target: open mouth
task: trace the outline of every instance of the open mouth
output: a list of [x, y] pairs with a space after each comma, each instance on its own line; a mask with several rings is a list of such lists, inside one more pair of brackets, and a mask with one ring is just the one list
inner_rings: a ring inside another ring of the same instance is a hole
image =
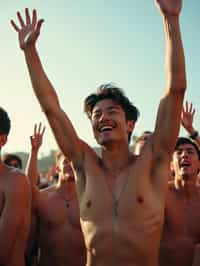
[[99, 128], [99, 132], [105, 132], [112, 131], [113, 127], [111, 126], [101, 126], [103, 127]]
[[186, 168], [190, 166], [190, 163], [183, 163], [181, 164], [180, 165], [181, 168]]

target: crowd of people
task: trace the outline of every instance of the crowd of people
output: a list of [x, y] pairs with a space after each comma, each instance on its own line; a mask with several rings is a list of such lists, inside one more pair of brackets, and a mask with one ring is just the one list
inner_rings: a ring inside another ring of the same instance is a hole
[[[200, 260], [200, 195], [199, 180], [200, 158], [200, 137], [193, 125], [195, 110], [192, 103], [184, 102], [186, 87], [186, 75], [184, 53], [179, 22], [182, 5], [182, 0], [156, 0], [156, 4], [163, 20], [166, 43], [166, 86], [159, 104], [154, 130], [150, 131], [146, 130], [136, 141], [134, 151], [129, 148], [130, 139], [139, 115], [139, 110], [131, 102], [121, 89], [112, 84], [104, 84], [98, 87], [97, 91], [89, 95], [84, 102], [84, 110], [90, 120], [94, 136], [101, 149], [101, 157], [83, 140], [79, 138], [70, 120], [60, 105], [58, 96], [43, 68], [36, 45], [44, 19], [38, 19], [36, 9], [30, 14], [29, 8], [25, 8], [25, 19], [21, 13], [17, 12], [18, 23], [11, 19], [12, 28], [17, 32], [20, 47], [24, 54], [34, 92], [50, 125], [58, 146], [55, 162], [57, 175], [57, 181], [43, 190], [38, 186], [39, 172], [37, 164], [38, 160], [38, 152], [42, 144], [45, 128], [35, 123], [33, 135], [30, 139], [31, 147], [29, 159], [24, 174], [20, 159], [15, 156], [2, 156], [0, 162], [0, 265], [5, 266], [142, 266], [200, 266]], [[10, 128], [10, 121], [7, 111], [0, 107], [0, 150], [6, 143]], [[178, 137], [181, 124], [187, 131], [190, 137]]]

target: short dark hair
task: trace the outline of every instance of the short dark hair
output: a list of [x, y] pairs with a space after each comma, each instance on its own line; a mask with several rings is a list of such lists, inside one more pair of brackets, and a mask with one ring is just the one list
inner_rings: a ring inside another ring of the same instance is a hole
[[22, 161], [20, 157], [18, 155], [14, 154], [7, 153], [3, 155], [2, 162], [9, 166], [13, 166], [11, 163], [11, 161], [15, 160], [16, 162], [17, 160], [18, 166], [15, 167], [21, 169], [22, 169]]
[[200, 151], [198, 146], [192, 139], [185, 137], [179, 137], [177, 140], [175, 148], [175, 151], [178, 150], [179, 146], [185, 144], [191, 144], [195, 149], [197, 153], [199, 161], [200, 159]]
[[10, 131], [11, 123], [10, 124], [10, 119], [7, 112], [1, 107], [0, 108], [0, 133], [1, 135], [4, 134], [8, 135]]
[[[134, 121], [136, 122], [139, 116], [139, 111], [136, 106], [132, 104], [128, 98], [125, 95], [122, 89], [118, 87], [111, 83], [107, 83], [109, 84], [104, 84], [99, 86], [96, 93], [91, 94], [85, 99], [84, 104], [84, 110], [90, 120], [92, 115], [92, 111], [95, 105], [100, 101], [106, 99], [110, 99], [112, 100], [119, 105], [120, 105], [124, 112], [127, 121]], [[132, 132], [129, 135], [129, 141], [131, 136]]]

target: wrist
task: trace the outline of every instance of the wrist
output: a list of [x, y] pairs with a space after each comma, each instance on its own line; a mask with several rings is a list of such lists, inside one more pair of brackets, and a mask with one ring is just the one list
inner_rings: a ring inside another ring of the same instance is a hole
[[35, 53], [36, 52], [36, 48], [35, 43], [33, 44], [28, 44], [25, 46], [20, 48], [24, 51], [25, 54], [31, 53]]
[[186, 129], [189, 135], [194, 135], [192, 134], [196, 133], [196, 131], [193, 127], [190, 127], [186, 128]]
[[39, 149], [37, 148], [33, 148], [32, 147], [31, 152], [37, 154]]
[[199, 135], [198, 131], [195, 131], [191, 134], [189, 134], [189, 138], [193, 139], [194, 141]]

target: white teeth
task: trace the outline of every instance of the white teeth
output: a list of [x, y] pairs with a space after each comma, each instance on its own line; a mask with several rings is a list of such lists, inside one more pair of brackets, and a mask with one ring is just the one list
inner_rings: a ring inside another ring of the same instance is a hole
[[100, 130], [100, 132], [102, 132], [106, 130], [112, 130], [112, 127], [110, 126], [103, 126]]

